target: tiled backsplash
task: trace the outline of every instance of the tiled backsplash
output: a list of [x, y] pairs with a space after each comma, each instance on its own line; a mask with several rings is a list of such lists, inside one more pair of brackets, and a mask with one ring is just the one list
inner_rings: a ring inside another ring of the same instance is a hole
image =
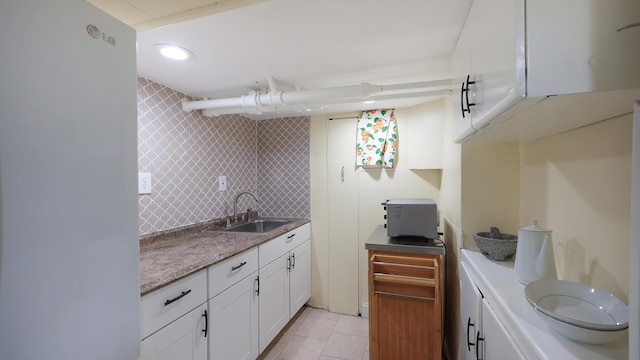
[[[204, 117], [199, 111], [182, 112], [180, 101], [185, 95], [167, 87], [143, 78], [138, 78], [138, 142], [139, 172], [151, 172], [153, 189], [151, 195], [139, 195], [139, 231], [141, 235], [183, 226], [229, 215], [233, 212], [233, 201], [236, 194], [246, 189], [256, 192], [260, 201], [256, 206], [250, 196], [242, 196], [238, 204], [238, 210], [257, 209], [262, 216], [309, 217], [309, 117], [287, 118], [257, 122], [239, 115], [228, 115], [211, 118]], [[218, 191], [218, 178], [221, 174], [227, 177], [227, 191]]]
[[310, 117], [297, 117], [295, 118], [284, 118], [258, 122], [257, 157], [257, 163], [258, 195], [261, 202], [260, 211], [271, 216], [286, 217], [310, 217], [310, 170], [309, 166], [310, 150]]

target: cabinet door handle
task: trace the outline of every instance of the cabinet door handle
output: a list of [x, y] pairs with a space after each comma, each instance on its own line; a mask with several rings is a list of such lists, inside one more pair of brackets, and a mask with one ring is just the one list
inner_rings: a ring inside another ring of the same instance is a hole
[[461, 85], [460, 97], [460, 101], [461, 111], [463, 119], [465, 118], [465, 113], [464, 100], [465, 84], [463, 81]]
[[291, 258], [290, 255], [287, 259], [287, 270], [289, 271], [291, 270], [291, 266], [292, 262], [291, 263]]
[[471, 323], [470, 318], [469, 316], [468, 318], [467, 329], [466, 333], [467, 339], [468, 351], [472, 351], [470, 349], [471, 346], [475, 346], [475, 343], [471, 342], [470, 343], [469, 334], [470, 327], [474, 327], [475, 330], [475, 324]]
[[640, 22], [636, 22], [622, 27], [616, 30], [616, 32], [620, 32], [627, 29], [634, 27], [636, 27], [640, 26]]
[[466, 111], [469, 113], [471, 113], [471, 106], [475, 106], [477, 104], [473, 103], [470, 103], [469, 100], [469, 85], [471, 84], [475, 84], [475, 81], [469, 81], [470, 75], [467, 75], [465, 91], [465, 94], [467, 107]]
[[180, 299], [185, 296], [191, 292], [191, 289], [189, 289], [186, 291], [181, 292], [181, 294], [176, 297], [172, 299], [166, 300], [164, 304], [164, 306], [166, 306]]
[[247, 264], [247, 262], [245, 261], [243, 262], [242, 262], [238, 265], [237, 266], [233, 266], [231, 269], [231, 271], [235, 271], [235, 270], [239, 269]]
[[295, 261], [296, 263], [295, 258], [295, 253], [293, 253], [292, 256], [292, 269], [295, 269]]
[[205, 328], [201, 331], [204, 333], [204, 337], [206, 338], [208, 333], [208, 316], [207, 311], [205, 308], [203, 315], [202, 315], [205, 319]]
[[257, 287], [255, 291], [256, 295], [259, 296], [260, 290], [260, 280], [258, 275], [255, 280], [256, 284], [257, 282]]
[[476, 346], [475, 350], [476, 354], [476, 360], [482, 360], [482, 358], [480, 358], [479, 351], [479, 344], [480, 342], [484, 342], [485, 339], [480, 337], [480, 333], [481, 332], [477, 331], [476, 340]]

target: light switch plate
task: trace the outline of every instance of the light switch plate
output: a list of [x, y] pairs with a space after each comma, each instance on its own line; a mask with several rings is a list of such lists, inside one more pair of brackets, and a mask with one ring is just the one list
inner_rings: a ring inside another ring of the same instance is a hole
[[219, 192], [226, 191], [227, 187], [227, 181], [226, 176], [219, 176]]
[[151, 179], [151, 173], [139, 172], [138, 175], [138, 190], [140, 195], [152, 194], [151, 193], [152, 188]]

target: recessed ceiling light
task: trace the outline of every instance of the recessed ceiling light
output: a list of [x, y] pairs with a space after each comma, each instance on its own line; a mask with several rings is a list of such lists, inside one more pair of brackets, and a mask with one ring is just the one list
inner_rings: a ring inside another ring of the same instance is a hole
[[190, 60], [195, 58], [195, 54], [189, 50], [178, 46], [166, 44], [156, 44], [152, 46], [159, 51], [162, 56], [175, 60]]
[[366, 100], [368, 101], [363, 101], [364, 104], [372, 104], [376, 102], [373, 100]]

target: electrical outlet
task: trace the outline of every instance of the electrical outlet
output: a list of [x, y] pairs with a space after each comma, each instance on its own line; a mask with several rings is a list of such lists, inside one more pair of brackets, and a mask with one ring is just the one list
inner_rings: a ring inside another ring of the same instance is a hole
[[151, 194], [152, 187], [151, 180], [151, 174], [149, 173], [139, 172], [138, 175], [138, 190], [140, 195]]
[[226, 191], [227, 187], [227, 181], [226, 176], [219, 176], [219, 192]]

